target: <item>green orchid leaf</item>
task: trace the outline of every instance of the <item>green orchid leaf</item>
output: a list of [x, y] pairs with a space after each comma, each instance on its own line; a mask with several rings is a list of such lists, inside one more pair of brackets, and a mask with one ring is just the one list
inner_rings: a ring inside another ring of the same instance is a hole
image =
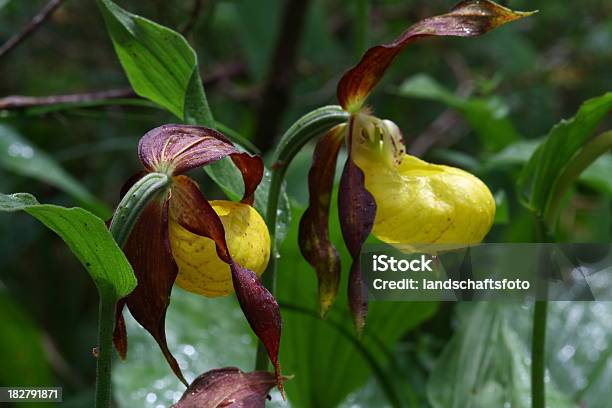
[[[318, 318], [317, 282], [311, 266], [304, 260], [297, 245], [298, 224], [304, 211], [293, 212], [293, 220], [289, 235], [281, 249], [278, 270], [277, 292], [283, 315], [283, 339], [281, 345], [281, 361], [283, 365], [283, 372], [295, 375], [293, 379], [284, 384], [292, 407], [313, 407], [330, 408], [338, 406], [348, 395], [374, 377], [378, 386], [392, 406], [408, 394], [405, 381], [397, 387], [386, 373], [392, 363], [391, 352], [394, 346], [406, 333], [431, 317], [437, 309], [436, 303], [399, 303], [371, 302], [367, 322], [360, 340], [356, 335], [348, 308], [346, 290], [340, 290], [337, 301], [324, 320]], [[342, 238], [335, 196], [330, 213], [330, 237], [333, 242], [341, 242]], [[351, 257], [344, 246], [337, 246], [343, 268], [340, 288], [346, 288], [348, 271], [351, 261]]]
[[201, 82], [196, 55], [183, 36], [176, 32], [147, 19], [125, 11], [110, 0], [97, 0], [119, 59], [134, 90], [137, 94], [158, 104], [171, 112], [183, 121], [192, 124], [198, 123], [205, 126], [214, 127], [214, 123]]
[[400, 85], [398, 93], [403, 96], [440, 102], [459, 112], [471, 126], [486, 149], [492, 151], [498, 151], [513, 142], [519, 139], [519, 135], [508, 118], [508, 107], [498, 98], [463, 98], [454, 94], [429, 76], [424, 74], [420, 74], [408, 79]]
[[609, 176], [612, 174], [612, 154], [606, 154], [601, 156], [594, 162], [583, 172], [580, 175], [579, 180], [593, 189], [603, 192], [612, 197], [612, 177]]
[[0, 166], [6, 170], [20, 175], [33, 178], [49, 184], [62, 190], [77, 200], [80, 204], [100, 217], [107, 218], [111, 215], [110, 209], [91, 194], [73, 177], [57, 164], [52, 158], [25, 139], [12, 128], [0, 123]]
[[[520, 336], [515, 330], [510, 320], [515, 315], [528, 314], [518, 306], [498, 305], [490, 303], [465, 304], [459, 306], [459, 327], [437, 361], [427, 385], [428, 400], [433, 408], [498, 407], [508, 406], [525, 407], [530, 406], [530, 381], [527, 350], [522, 341], [527, 336]], [[548, 385], [547, 397], [549, 406], [564, 408], [573, 408], [577, 405], [567, 396], [561, 393], [552, 381]]]
[[[596, 159], [611, 148], [604, 141], [596, 141], [592, 136], [600, 122], [609, 115], [612, 110], [612, 93], [608, 93], [599, 97], [591, 99], [583, 103], [574, 117], [562, 121], [553, 127], [532, 155], [524, 168], [519, 181], [519, 186], [524, 192], [527, 205], [550, 224], [556, 213], [556, 208], [565, 189], [584, 169]], [[594, 154], [591, 150], [598, 150]]]
[[96, 285], [101, 296], [108, 300], [115, 301], [129, 294], [136, 287], [136, 279], [131, 267], [125, 256], [114, 240], [103, 221], [91, 213], [81, 208], [68, 208], [46, 204], [39, 204], [33, 195], [23, 193], [19, 193], [11, 195], [0, 194], [0, 212], [13, 212], [23, 210], [34, 217], [62, 238], [89, 273]]
[[[542, 142], [541, 138], [536, 140], [520, 141], [506, 147], [505, 149], [486, 159], [483, 168], [486, 171], [492, 171], [506, 168], [512, 166], [525, 165]], [[612, 178], [608, 175], [612, 174], [612, 154], [603, 154], [581, 173], [578, 179], [580, 183], [607, 195], [612, 196]]]

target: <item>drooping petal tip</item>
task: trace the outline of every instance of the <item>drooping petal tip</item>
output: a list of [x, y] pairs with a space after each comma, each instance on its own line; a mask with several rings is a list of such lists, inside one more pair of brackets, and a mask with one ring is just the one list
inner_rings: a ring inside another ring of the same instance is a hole
[[273, 296], [262, 284], [254, 272], [240, 265], [232, 256], [228, 247], [223, 223], [211, 204], [205, 199], [194, 181], [185, 176], [175, 177], [172, 199], [170, 205], [170, 217], [183, 228], [193, 234], [213, 240], [216, 247], [217, 256], [230, 267], [233, 287], [242, 310], [254, 332], [267, 349], [270, 359], [274, 365], [279, 388], [282, 392], [282, 382], [278, 357], [282, 324], [279, 306]]
[[343, 75], [338, 85], [337, 96], [341, 106], [346, 110], [352, 113], [358, 112], [362, 107], [365, 100], [372, 90], [378, 83], [396, 56], [410, 43], [422, 38], [433, 36], [446, 36], [469, 37], [478, 36], [505, 24], [531, 15], [536, 12], [520, 12], [514, 11], [488, 0], [466, 0], [455, 6], [449, 13], [421, 20], [409, 28], [391, 43], [379, 45], [369, 48], [358, 64]]
[[316, 270], [318, 283], [319, 311], [321, 317], [325, 317], [335, 300], [338, 292], [340, 280], [340, 259], [335, 247], [330, 241], [328, 225], [331, 196], [338, 154], [344, 139], [345, 125], [340, 125], [330, 130], [317, 144], [313, 157], [313, 163], [308, 176], [309, 196], [309, 206], [302, 216], [299, 227], [299, 245], [303, 256]]
[[367, 289], [362, 277], [360, 265], [361, 248], [372, 229], [377, 212], [377, 204], [372, 194], [366, 189], [364, 172], [353, 162], [353, 144], [358, 136], [354, 134], [356, 128], [355, 116], [349, 122], [348, 136], [349, 154], [341, 178], [338, 199], [338, 207], [341, 229], [344, 240], [353, 260], [349, 274], [348, 297], [349, 304], [356, 330], [360, 334], [365, 324], [368, 307]]
[[[171, 291], [177, 275], [177, 268], [171, 254], [168, 239], [168, 201], [152, 201], [144, 210], [132, 231], [124, 247], [125, 254], [133, 268], [139, 283], [136, 288], [126, 299], [127, 306], [134, 318], [154, 337], [166, 359], [177, 377], [187, 386], [187, 383], [176, 360], [168, 348], [165, 331], [165, 322], [166, 312], [169, 305]], [[121, 327], [118, 325], [118, 335], [121, 335]], [[121, 342], [119, 350], [121, 353]]]

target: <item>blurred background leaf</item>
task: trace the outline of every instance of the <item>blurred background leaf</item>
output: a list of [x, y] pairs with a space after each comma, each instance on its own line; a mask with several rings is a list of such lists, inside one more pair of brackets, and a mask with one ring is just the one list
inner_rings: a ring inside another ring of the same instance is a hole
[[79, 203], [101, 217], [108, 218], [111, 214], [110, 209], [103, 203], [97, 200], [80, 182], [65, 171], [50, 157], [38, 149], [18, 134], [15, 130], [8, 126], [0, 124], [0, 164], [6, 171], [13, 172], [20, 175], [33, 178], [61, 189], [74, 198]]
[[[519, 188], [524, 191], [529, 206], [539, 215], [545, 218], [550, 216], [549, 212], [553, 205], [556, 206], [562, 197], [557, 195], [566, 192], [560, 189], [569, 181], [563, 179], [569, 177], [564, 171], [572, 166], [589, 144], [589, 140], [602, 120], [608, 117], [612, 107], [612, 93], [608, 93], [599, 97], [588, 100], [581, 105], [576, 115], [555, 125], [537, 148], [523, 169], [519, 183]], [[611, 144], [605, 144], [604, 149], [609, 150]], [[579, 173], [571, 176], [579, 177]]]
[[[0, 320], [2, 324], [3, 333], [0, 337], [0, 348], [4, 354], [12, 357], [6, 358], [0, 371], [0, 383], [18, 387], [37, 387], [51, 386], [56, 383], [44, 348], [44, 338], [35, 321], [12, 299], [5, 287], [0, 287]], [[25, 407], [37, 406], [37, 403], [25, 403]]]
[[485, 98], [467, 98], [456, 95], [446, 89], [427, 74], [419, 74], [403, 82], [397, 91], [401, 95], [416, 98], [432, 100], [443, 103], [460, 112], [477, 134], [483, 146], [488, 150], [497, 151], [520, 138], [508, 119], [508, 113], [509, 107], [497, 97], [492, 96]]

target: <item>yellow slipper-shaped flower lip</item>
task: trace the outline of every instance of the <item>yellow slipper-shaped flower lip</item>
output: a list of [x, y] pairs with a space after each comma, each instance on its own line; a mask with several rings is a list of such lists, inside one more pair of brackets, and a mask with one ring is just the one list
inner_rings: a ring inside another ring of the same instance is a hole
[[[174, 220], [170, 218], [169, 231], [172, 254], [178, 266], [177, 285], [185, 290], [208, 297], [225, 296], [234, 292], [230, 267], [217, 256], [214, 240], [191, 233]], [[270, 249], [270, 236], [264, 220], [254, 208], [246, 204], [220, 200], [209, 202], [222, 222], [229, 251], [236, 262], [260, 276], [264, 271], [269, 261]]]
[[413, 244], [417, 247], [427, 244], [456, 244], [462, 246], [480, 242], [491, 228], [495, 213], [495, 202], [489, 189], [481, 180], [467, 172], [450, 166], [431, 164], [410, 155], [404, 155], [400, 164], [391, 166], [377, 164], [370, 159], [362, 157], [357, 157], [357, 164], [364, 172], [366, 189], [375, 197], [377, 210], [372, 233], [383, 242], [395, 244]]
[[[178, 275], [181, 282], [189, 290], [206, 295], [194, 269], [189, 269], [189, 265], [202, 263], [213, 268], [203, 271], [197, 268], [200, 274], [223, 282], [222, 286], [211, 286], [209, 294], [228, 294], [233, 290], [252, 329], [265, 346], [275, 368], [277, 383], [282, 393], [282, 386], [278, 357], [281, 329], [280, 309], [275, 299], [256, 277], [266, 268], [269, 256], [270, 239], [264, 222], [252, 206], [254, 193], [263, 176], [263, 163], [261, 158], [240, 151], [221, 133], [205, 127], [181, 125], [164, 125], [145, 134], [139, 144], [139, 156], [146, 172], [165, 173], [173, 178], [170, 188], [150, 203], [140, 216], [127, 241], [124, 250], [133, 267], [138, 280], [137, 289], [118, 305], [115, 342], [121, 354], [125, 355], [127, 340], [121, 311], [125, 303], [138, 322], [155, 338], [176, 375], [186, 383], [178, 365], [168, 348], [165, 333], [165, 315], [170, 299], [170, 293]], [[245, 193], [240, 204], [224, 201], [210, 203], [205, 199], [196, 182], [182, 173], [207, 165], [229, 156], [242, 173]], [[136, 182], [141, 174], [128, 181], [128, 185]], [[190, 250], [190, 246], [200, 251]]]

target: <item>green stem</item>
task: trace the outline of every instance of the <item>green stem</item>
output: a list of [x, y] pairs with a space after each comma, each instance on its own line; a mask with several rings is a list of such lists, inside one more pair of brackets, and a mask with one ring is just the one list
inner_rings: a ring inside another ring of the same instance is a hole
[[[546, 408], [546, 389], [545, 382], [546, 360], [546, 339], [547, 323], [548, 303], [547, 299], [548, 295], [548, 270], [550, 263], [550, 257], [547, 246], [542, 246], [539, 261], [540, 283], [540, 287], [535, 289], [539, 291], [536, 295], [540, 300], [536, 300], [534, 307], [532, 334], [531, 361], [531, 366], [532, 408]], [[536, 216], [535, 218], [536, 234], [537, 241], [541, 243], [554, 242], [546, 226], [542, 219]]]
[[[315, 110], [303, 116], [288, 129], [281, 139], [274, 156], [275, 162], [272, 172], [266, 210], [266, 223], [270, 231], [271, 245], [271, 255], [269, 263], [265, 272], [262, 276], [262, 282], [274, 297], [276, 292], [276, 272], [278, 255], [276, 222], [278, 214], [278, 206], [283, 189], [283, 182], [289, 164], [304, 145], [314, 138], [319, 136], [338, 124], [344, 123], [349, 119], [349, 115], [340, 106], [326, 106]], [[266, 371], [269, 363], [267, 351], [260, 341], [257, 351], [255, 369]]]
[[[117, 208], [111, 221], [110, 232], [120, 248], [124, 245], [141, 212], [151, 200], [158, 196], [160, 192], [170, 186], [171, 178], [167, 174], [159, 173], [150, 173], [143, 177], [132, 186], [124, 196]], [[116, 295], [99, 290], [98, 338], [97, 355], [95, 408], [110, 408], [112, 396], [111, 391], [111, 382], [113, 335], [115, 321]]]
[[99, 315], [98, 322], [99, 326], [98, 333], [97, 361], [96, 374], [95, 408], [109, 408], [111, 403], [112, 396], [111, 391], [111, 371], [113, 334], [115, 319], [115, 306], [116, 302], [112, 300], [112, 296], [105, 296], [101, 295], [99, 306]]
[[532, 342], [532, 351], [531, 355], [532, 363], [531, 377], [532, 395], [532, 408], [546, 408], [545, 369], [545, 353], [546, 329], [548, 301], [542, 300], [535, 302], [534, 312]]
[[[569, 188], [586, 168], [612, 147], [612, 131], [607, 131], [590, 140], [577, 155], [573, 157], [558, 178], [545, 208], [542, 217], [536, 217], [536, 229], [538, 242], [554, 242], [554, 230], [557, 220], [562, 199]], [[548, 277], [544, 274], [542, 292], [538, 297], [543, 300], [536, 301], [534, 309], [531, 358], [532, 362], [531, 378], [532, 392], [532, 408], [546, 408], [545, 372], [546, 366], [545, 350], [548, 301], [546, 300], [548, 295]], [[546, 267], [550, 263], [550, 259], [544, 259], [541, 266]]]

